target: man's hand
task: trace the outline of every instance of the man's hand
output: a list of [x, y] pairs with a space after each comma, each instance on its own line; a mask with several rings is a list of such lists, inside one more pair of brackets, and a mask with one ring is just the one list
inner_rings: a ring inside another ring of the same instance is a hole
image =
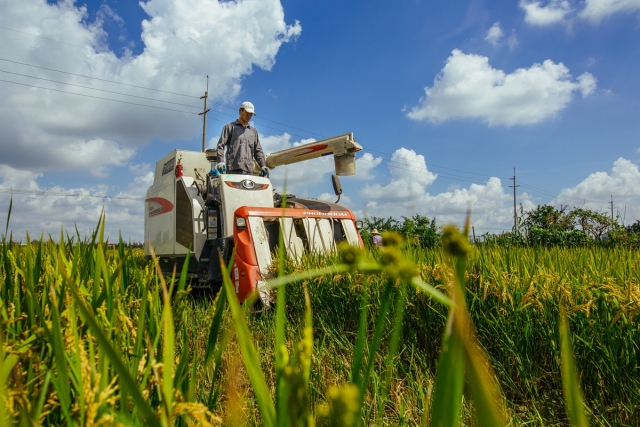
[[269, 178], [269, 170], [266, 166], [262, 168], [262, 176], [265, 177]]
[[226, 173], [226, 164], [222, 162], [221, 162], [216, 165], [216, 169], [221, 173]]

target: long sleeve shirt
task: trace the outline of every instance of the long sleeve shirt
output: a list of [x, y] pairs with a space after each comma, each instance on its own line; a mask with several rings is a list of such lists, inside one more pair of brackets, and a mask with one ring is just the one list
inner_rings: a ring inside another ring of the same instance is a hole
[[254, 169], [254, 158], [261, 168], [266, 166], [264, 153], [261, 147], [257, 130], [248, 124], [246, 128], [238, 120], [228, 124], [223, 127], [220, 138], [217, 145], [217, 150], [218, 162], [226, 161], [227, 170], [241, 169], [251, 173]]

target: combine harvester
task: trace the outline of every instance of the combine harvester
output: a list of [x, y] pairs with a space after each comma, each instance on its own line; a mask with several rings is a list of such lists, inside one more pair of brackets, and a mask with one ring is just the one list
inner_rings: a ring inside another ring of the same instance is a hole
[[[305, 252], [332, 253], [341, 241], [362, 247], [363, 243], [358, 231], [362, 224], [349, 209], [338, 204], [312, 199], [303, 199], [287, 195], [285, 208], [281, 208], [283, 196], [274, 192], [269, 178], [258, 176], [261, 171], [256, 163], [254, 175], [218, 174], [213, 168], [217, 161], [215, 148], [202, 152], [174, 150], [156, 163], [154, 182], [147, 192], [145, 207], [145, 255], [151, 256], [151, 246], [165, 275], [180, 274], [184, 263], [188, 259], [188, 278], [192, 287], [218, 290], [222, 283], [222, 274], [219, 253], [227, 266], [234, 248], [236, 253], [231, 271], [231, 277], [238, 299], [242, 302], [252, 294], [263, 289], [271, 273], [272, 253], [278, 249], [280, 232], [282, 233], [287, 256], [297, 261]], [[338, 175], [355, 175], [355, 153], [362, 149], [350, 133], [269, 154], [265, 157], [269, 169], [333, 154], [336, 173], [332, 176], [334, 189], [339, 201], [342, 192]], [[268, 303], [264, 292], [260, 292], [263, 303]]]

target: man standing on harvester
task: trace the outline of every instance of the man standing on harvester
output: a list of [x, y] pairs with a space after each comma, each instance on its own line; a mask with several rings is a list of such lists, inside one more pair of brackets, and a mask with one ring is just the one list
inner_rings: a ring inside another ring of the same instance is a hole
[[215, 168], [221, 173], [252, 175], [254, 168], [254, 159], [260, 166], [262, 170], [262, 176], [269, 177], [269, 171], [266, 166], [264, 154], [260, 144], [257, 130], [248, 124], [255, 113], [254, 107], [251, 102], [243, 102], [240, 107], [238, 120], [227, 124], [223, 127], [220, 138], [217, 145], [217, 153], [218, 163]]

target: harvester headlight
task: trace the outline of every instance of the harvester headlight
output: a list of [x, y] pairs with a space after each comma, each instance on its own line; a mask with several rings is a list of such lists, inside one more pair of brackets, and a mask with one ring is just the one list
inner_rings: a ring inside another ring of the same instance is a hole
[[246, 219], [242, 217], [237, 217], [236, 220], [236, 224], [237, 228], [242, 229], [246, 228]]
[[357, 229], [359, 230], [363, 228], [363, 222], [359, 220], [358, 219], [355, 223]]

